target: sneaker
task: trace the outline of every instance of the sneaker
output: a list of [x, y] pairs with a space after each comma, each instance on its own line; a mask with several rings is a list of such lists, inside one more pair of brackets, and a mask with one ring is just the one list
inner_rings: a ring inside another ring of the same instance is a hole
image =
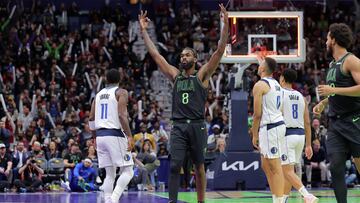
[[69, 182], [67, 181], [65, 182], [61, 180], [61, 187], [65, 189], [65, 191], [70, 192], [71, 190], [70, 185], [69, 187]]
[[26, 188], [21, 188], [23, 187], [19, 188], [19, 192], [22, 193], [26, 193], [27, 192]]
[[142, 184], [137, 184], [137, 187], [138, 191], [143, 191], [144, 189], [144, 185]]
[[102, 182], [99, 176], [97, 176], [96, 179], [96, 183], [100, 185]]
[[304, 199], [304, 203], [318, 203], [319, 199], [312, 194], [307, 195]]

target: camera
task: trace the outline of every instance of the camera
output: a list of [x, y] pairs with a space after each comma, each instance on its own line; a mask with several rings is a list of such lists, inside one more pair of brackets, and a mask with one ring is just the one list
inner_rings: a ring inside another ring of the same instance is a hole
[[33, 159], [32, 161], [31, 159], [31, 163], [34, 164], [36, 163], [36, 160]]

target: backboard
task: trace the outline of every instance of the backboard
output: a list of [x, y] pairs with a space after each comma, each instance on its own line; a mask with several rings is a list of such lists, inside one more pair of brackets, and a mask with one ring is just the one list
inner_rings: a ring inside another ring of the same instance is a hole
[[229, 23], [230, 37], [226, 49], [222, 58], [221, 63], [256, 63], [256, 53], [260, 52], [275, 59], [279, 63], [289, 63], [304, 62], [306, 57], [305, 46], [305, 41], [303, 38], [303, 12], [272, 12], [267, 11], [255, 12], [251, 11], [244, 12], [229, 12]]

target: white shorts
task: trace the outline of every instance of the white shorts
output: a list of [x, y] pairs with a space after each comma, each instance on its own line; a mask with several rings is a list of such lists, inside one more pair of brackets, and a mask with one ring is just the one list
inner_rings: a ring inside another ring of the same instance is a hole
[[282, 165], [286, 165], [290, 164], [293, 165], [299, 163], [301, 158], [304, 147], [305, 141], [305, 135], [287, 135], [289, 136], [285, 136], [285, 143], [282, 148], [282, 152], [281, 161]]
[[118, 167], [129, 166], [134, 164], [131, 152], [127, 150], [128, 145], [128, 141], [126, 137], [110, 136], [98, 136], [97, 138], [96, 136], [97, 154], [98, 156], [99, 168], [103, 168], [111, 166]]
[[261, 127], [259, 131], [259, 141], [260, 153], [266, 158], [271, 159], [280, 158], [281, 156], [281, 147], [279, 146], [283, 145], [285, 137], [286, 127], [283, 123], [282, 125], [277, 126], [268, 130], [267, 129], [267, 125]]

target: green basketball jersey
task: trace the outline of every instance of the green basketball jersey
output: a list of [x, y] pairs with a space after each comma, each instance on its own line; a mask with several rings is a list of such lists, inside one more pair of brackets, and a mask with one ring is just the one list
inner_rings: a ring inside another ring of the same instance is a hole
[[[326, 81], [327, 85], [334, 87], [349, 87], [357, 85], [353, 78], [350, 74], [344, 73], [342, 67], [345, 60], [351, 53], [347, 53], [346, 55], [341, 58], [337, 61], [332, 61], [329, 66], [329, 69], [327, 73]], [[341, 115], [353, 112], [360, 111], [360, 97], [353, 97], [337, 95], [330, 95], [328, 99], [329, 99], [329, 116]]]
[[172, 119], [174, 120], [185, 119], [196, 120], [200, 119], [204, 119], [205, 113], [205, 105], [207, 94], [207, 88], [204, 87], [198, 77], [197, 72], [196, 72], [188, 77], [183, 73], [178, 74], [176, 77], [173, 89], [172, 112]]

